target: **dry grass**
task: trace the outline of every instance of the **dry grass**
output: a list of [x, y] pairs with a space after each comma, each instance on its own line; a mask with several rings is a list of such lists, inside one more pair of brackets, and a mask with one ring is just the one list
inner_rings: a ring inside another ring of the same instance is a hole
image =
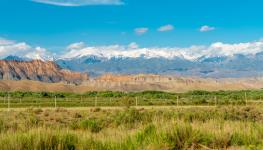
[[46, 109], [32, 108], [24, 110], [0, 111], [0, 143], [3, 149], [13, 150], [22, 149], [55, 149], [59, 150], [66, 149], [98, 149], [104, 150], [117, 149], [124, 150], [128, 149], [132, 150], [143, 149], [153, 150], [162, 149], [254, 149], [263, 149], [263, 111], [260, 107], [254, 106], [244, 107], [246, 106], [238, 106], [236, 107], [214, 107], [216, 108], [202, 107], [174, 108], [144, 109], [136, 109], [132, 108], [128, 109], [103, 109], [99, 108], [89, 109], [66, 109], [62, 108], [54, 109]]

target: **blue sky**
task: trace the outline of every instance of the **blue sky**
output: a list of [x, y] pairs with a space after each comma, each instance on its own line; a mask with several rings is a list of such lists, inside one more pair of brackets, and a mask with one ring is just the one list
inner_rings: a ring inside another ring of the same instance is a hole
[[[26, 42], [31, 45], [44, 47], [52, 51], [60, 51], [68, 45], [75, 42], [84, 42], [90, 45], [108, 45], [117, 44], [126, 45], [132, 42], [136, 42], [143, 47], [187, 47], [193, 45], [208, 45], [215, 42], [235, 43], [253, 41], [261, 39], [263, 31], [263, 1], [261, 0], [123, 0], [35, 0], [39, 2], [34, 2], [30, 0], [0, 0], [0, 37], [21, 42]], [[61, 6], [66, 1], [66, 5], [77, 4], [76, 6]], [[199, 30], [203, 27], [203, 33]], [[60, 6], [56, 5], [58, 1]], [[134, 31], [140, 31], [140, 34]]]

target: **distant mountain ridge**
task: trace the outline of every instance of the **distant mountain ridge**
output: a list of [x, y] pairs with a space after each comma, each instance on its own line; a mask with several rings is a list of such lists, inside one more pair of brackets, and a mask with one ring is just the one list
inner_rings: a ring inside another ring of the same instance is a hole
[[[170, 57], [164, 57], [160, 55], [155, 55], [150, 52], [147, 53], [147, 56], [143, 55], [139, 57], [129, 56], [127, 54], [123, 55], [115, 55], [109, 56], [99, 52], [93, 53], [89, 52], [89, 53], [74, 56], [55, 59], [54, 62], [60, 66], [61, 68], [79, 72], [87, 73], [91, 76], [99, 76], [107, 73], [120, 74], [141, 74], [139, 73], [148, 74], [173, 75], [190, 76], [206, 77], [219, 78], [228, 78], [251, 77], [256, 77], [263, 76], [263, 51], [255, 54], [236, 54], [232, 56], [202, 56], [196, 59], [192, 60], [187, 59], [183, 57], [178, 56]], [[15, 56], [9, 56], [3, 60], [29, 61], [31, 59]]]
[[9, 55], [11, 56], [8, 56], [2, 60], [11, 61], [25, 61], [26, 59], [16, 56], [15, 56]]
[[138, 74], [142, 73], [147, 74], [174, 75], [190, 76], [209, 77], [215, 78], [244, 77], [254, 77], [263, 76], [263, 53], [259, 53], [255, 55], [236, 55], [227, 57], [223, 56], [219, 57], [202, 57], [196, 60], [192, 61], [178, 57], [170, 59], [165, 58], [161, 57], [153, 58], [149, 58], [141, 57], [137, 58], [121, 57], [118, 58], [114, 57], [109, 59], [102, 57], [90, 56], [80, 57], [82, 58], [62, 59], [56, 60], [56, 63], [62, 67], [70, 70], [83, 72], [87, 72], [91, 75], [102, 75], [106, 73], [121, 74]]
[[185, 92], [197, 90], [215, 91], [222, 90], [259, 90], [263, 88], [263, 78], [238, 78], [218, 79], [204, 78], [188, 77], [168, 76], [152, 75], [148, 74], [130, 75], [117, 75], [107, 74], [96, 78], [92, 78], [83, 82], [79, 85], [68, 84], [62, 83], [48, 83], [36, 81], [28, 80], [13, 81], [7, 80], [0, 80], [0, 90], [4, 91], [8, 90], [15, 91], [32, 91], [41, 92], [45, 91], [54, 92], [69, 92], [84, 93], [90, 91], [119, 91], [128, 92], [151, 91], [155, 91], [178, 92]]
[[[248, 42], [232, 43], [215, 42], [208, 45], [193, 45], [186, 47], [167, 46], [143, 47], [134, 42], [127, 45], [121, 45], [117, 44], [111, 45], [87, 45], [83, 42], [73, 43], [69, 45], [63, 50], [50, 50], [40, 47], [33, 47], [25, 43], [17, 43], [13, 41], [5, 41], [2, 45], [3, 52], [0, 58], [7, 60], [28, 61], [37, 59], [44, 61], [53, 61], [61, 67], [61, 68], [79, 72], [87, 73], [91, 76], [99, 76], [106, 73], [119, 74], [151, 74], [170, 75], [193, 76], [203, 77], [222, 78], [258, 77], [263, 75], [263, 39]], [[11, 46], [12, 51], [9, 50]], [[7, 56], [11, 54], [13, 56]]]
[[[221, 79], [190, 77], [185, 77], [173, 75], [141, 74], [132, 75], [112, 74], [104, 74], [100, 76], [91, 78], [85, 73], [73, 72], [62, 68], [54, 62], [37, 60], [28, 61], [6, 60], [0, 60], [0, 90], [27, 91], [37, 91], [76, 92], [99, 91], [132, 91], [130, 92], [139, 91], [154, 90], [159, 91], [184, 92], [194, 90], [235, 90], [258, 89], [263, 88], [263, 78], [231, 78]], [[123, 61], [128, 61], [125, 59], [114, 59], [118, 65]], [[101, 63], [105, 61], [96, 61], [92, 64], [90, 59], [88, 63], [92, 65]], [[188, 71], [183, 68], [184, 66], [180, 66], [176, 71]], [[167, 64], [166, 60], [164, 59], [161, 65]], [[137, 68], [138, 62], [132, 67]], [[184, 60], [172, 60], [179, 62]], [[185, 66], [190, 65], [188, 63], [185, 64]], [[129, 61], [134, 62], [134, 59]], [[143, 58], [142, 61], [146, 61]], [[110, 64], [114, 66], [116, 64]], [[117, 71], [121, 72], [122, 70]], [[54, 84], [47, 84], [52, 83]]]

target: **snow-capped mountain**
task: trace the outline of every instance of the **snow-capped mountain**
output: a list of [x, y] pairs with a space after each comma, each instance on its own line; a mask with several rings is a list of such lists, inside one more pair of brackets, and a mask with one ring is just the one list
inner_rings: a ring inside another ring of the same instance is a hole
[[1, 60], [14, 61], [25, 61], [25, 59], [17, 56], [13, 56], [12, 55], [8, 56], [5, 58]]
[[161, 74], [173, 74], [209, 77], [238, 77], [259, 76], [263, 76], [263, 40], [253, 42], [234, 44], [214, 43], [209, 46], [193, 46], [186, 48], [141, 48], [137, 45], [128, 46], [128, 47], [118, 45], [97, 47], [88, 47], [81, 43], [76, 43], [69, 48], [67, 53], [61, 56], [56, 62], [63, 67], [71, 70], [78, 71], [88, 72], [93, 75], [97, 75], [110, 72], [120, 74], [152, 73]]
[[[161, 57], [146, 57], [142, 55], [139, 57], [130, 57], [118, 56], [109, 58], [101, 56], [90, 55], [79, 57], [63, 59], [57, 59], [54, 61], [63, 68], [68, 69], [75, 71], [86, 72], [93, 76], [100, 75], [105, 73], [126, 74], [150, 73], [159, 74], [166, 74], [187, 75], [191, 76], [214, 77], [240, 77], [263, 76], [263, 53], [258, 53], [254, 55], [244, 55], [238, 54], [233, 56], [209, 57], [201, 57], [194, 60], [189, 60], [185, 58], [180, 56], [171, 58]], [[6, 58], [6, 60], [31, 60], [27, 58], [22, 58], [15, 56], [11, 56]]]
[[108, 46], [87, 46], [82, 42], [69, 45], [63, 53], [59, 54], [54, 54], [43, 48], [38, 47], [34, 48], [22, 43], [8, 43], [4, 45], [0, 45], [0, 55], [2, 50], [6, 56], [6, 49], [20, 48], [22, 52], [12, 54], [12, 57], [7, 57], [8, 60], [27, 60], [36, 59], [54, 61], [62, 67], [70, 70], [90, 73], [92, 75], [98, 75], [106, 73], [127, 74], [147, 73], [164, 74], [171, 74], [197, 76], [210, 77], [238, 77], [259, 76], [263, 76], [263, 40], [253, 42], [233, 44], [214, 43], [209, 46], [193, 46], [185, 48], [171, 47], [164, 47], [140, 48], [135, 42], [127, 46], [114, 45]]
[[193, 46], [185, 48], [171, 47], [163, 47], [141, 48], [133, 43], [128, 46], [113, 45], [109, 46], [104, 46], [92, 47], [86, 46], [82, 43], [77, 43], [73, 44], [68, 47], [68, 51], [59, 57], [59, 59], [72, 59], [85, 57], [92, 56], [96, 56], [96, 57], [109, 59], [114, 58], [138, 58], [143, 57], [147, 59], [156, 58], [162, 58], [169, 59], [180, 58], [185, 59], [191, 61], [195, 61], [202, 58], [216, 58], [231, 57], [235, 55], [249, 55], [253, 56], [263, 51], [263, 41], [262, 40], [258, 41], [246, 43], [232, 44], [225, 44], [220, 42], [214, 43], [209, 46]]
[[201, 58], [197, 60], [193, 61], [178, 57], [176, 57], [169, 59], [162, 57], [149, 58], [141, 57], [135, 58], [125, 57], [115, 57], [108, 59], [92, 56], [87, 56], [79, 58], [62, 60], [62, 59], [56, 61], [59, 65], [65, 68], [76, 71], [88, 72], [92, 75], [98, 75], [110, 72], [110, 73], [123, 74], [153, 73], [156, 74], [168, 74], [187, 75], [191, 76], [214, 77], [240, 77], [263, 76], [263, 55], [245, 56], [247, 55], [235, 55], [230, 57], [217, 57]]

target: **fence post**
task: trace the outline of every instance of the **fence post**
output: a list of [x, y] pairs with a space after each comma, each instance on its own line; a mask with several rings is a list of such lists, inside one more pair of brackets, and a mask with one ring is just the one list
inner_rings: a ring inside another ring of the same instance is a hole
[[7, 78], [8, 82], [7, 80], [8, 90], [7, 92], [8, 96], [8, 111], [10, 111], [10, 93], [9, 93], [11, 89], [9, 83], [10, 82], [9, 79], [9, 73], [7, 74]]
[[97, 107], [97, 95], [95, 98], [95, 107]]
[[214, 100], [215, 98], [215, 108], [217, 104], [217, 97], [215, 96]]
[[177, 96], [177, 107], [179, 107], [179, 96]]
[[138, 106], [138, 98], [136, 96], [136, 106]]
[[10, 95], [8, 91], [8, 111], [10, 111]]
[[57, 108], [57, 99], [55, 95], [55, 108]]
[[246, 107], [247, 105], [247, 93], [245, 91], [245, 97]]

